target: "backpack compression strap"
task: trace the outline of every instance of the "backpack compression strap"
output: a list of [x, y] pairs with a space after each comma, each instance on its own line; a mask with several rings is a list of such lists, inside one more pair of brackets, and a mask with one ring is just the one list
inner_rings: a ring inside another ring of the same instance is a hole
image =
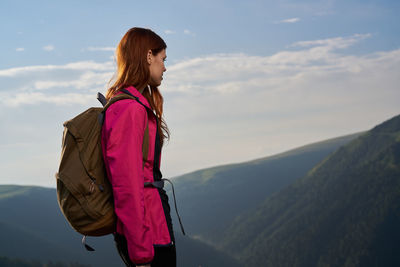
[[166, 181], [170, 183], [172, 189], [174, 204], [176, 214], [178, 218], [182, 233], [185, 235], [185, 233], [183, 225], [181, 221], [180, 215], [179, 215], [177, 206], [173, 183], [169, 179], [165, 178], [160, 179], [162, 180], [151, 182], [146, 182], [144, 183], [145, 187], [154, 187], [159, 189], [163, 189], [164, 185], [164, 181]]

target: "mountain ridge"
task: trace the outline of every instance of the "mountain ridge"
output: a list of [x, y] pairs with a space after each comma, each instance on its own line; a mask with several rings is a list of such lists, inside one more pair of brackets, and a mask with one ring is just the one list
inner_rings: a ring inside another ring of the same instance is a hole
[[249, 164], [257, 164], [264, 161], [273, 160], [288, 156], [293, 154], [297, 154], [303, 152], [303, 150], [310, 150], [314, 148], [319, 149], [321, 145], [326, 146], [332, 143], [334, 143], [340, 140], [347, 139], [352, 139], [366, 132], [367, 131], [361, 131], [337, 137], [330, 138], [310, 143], [286, 150], [282, 152], [275, 154], [242, 161], [233, 163], [230, 163], [212, 166], [207, 167], [188, 172], [177, 176], [171, 177], [175, 180], [183, 178], [187, 176], [194, 175], [206, 171], [213, 171], [218, 170], [218, 171], [233, 167], [238, 167]]

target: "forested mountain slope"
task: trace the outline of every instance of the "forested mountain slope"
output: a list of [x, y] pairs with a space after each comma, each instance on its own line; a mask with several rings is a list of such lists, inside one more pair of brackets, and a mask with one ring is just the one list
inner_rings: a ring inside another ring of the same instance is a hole
[[221, 248], [231, 253], [248, 266], [400, 266], [400, 119], [399, 115], [376, 127], [338, 150], [313, 169], [305, 176], [279, 192], [272, 195], [260, 204], [252, 215], [238, 217], [226, 232], [220, 242]]

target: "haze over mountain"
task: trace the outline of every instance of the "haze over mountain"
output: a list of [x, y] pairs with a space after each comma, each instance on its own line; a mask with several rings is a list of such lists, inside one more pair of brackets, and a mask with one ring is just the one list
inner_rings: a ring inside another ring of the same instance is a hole
[[[311, 144], [276, 155], [242, 163], [215, 167], [197, 171], [178, 177], [174, 181], [178, 201], [178, 205], [188, 232], [211, 244], [218, 243], [222, 237], [221, 235], [226, 228], [236, 217], [253, 209], [269, 195], [278, 191], [304, 175], [318, 163], [335, 150], [357, 137], [360, 133], [345, 136]], [[177, 225], [177, 219], [174, 224]]]

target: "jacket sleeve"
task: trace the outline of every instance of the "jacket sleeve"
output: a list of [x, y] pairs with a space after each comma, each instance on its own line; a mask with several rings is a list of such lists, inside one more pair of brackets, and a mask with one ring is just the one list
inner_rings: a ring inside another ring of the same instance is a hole
[[146, 219], [146, 211], [144, 203], [144, 183], [142, 149], [142, 145], [147, 118], [147, 114], [145, 108], [133, 101], [127, 100], [131, 102], [112, 107], [107, 111], [102, 140], [106, 143], [103, 149], [105, 149], [104, 158], [110, 181], [112, 185], [114, 197], [115, 212], [118, 218], [119, 230], [126, 237], [129, 256], [132, 262], [136, 264], [150, 263], [153, 259], [154, 255], [154, 251], [151, 233], [149, 223]]

